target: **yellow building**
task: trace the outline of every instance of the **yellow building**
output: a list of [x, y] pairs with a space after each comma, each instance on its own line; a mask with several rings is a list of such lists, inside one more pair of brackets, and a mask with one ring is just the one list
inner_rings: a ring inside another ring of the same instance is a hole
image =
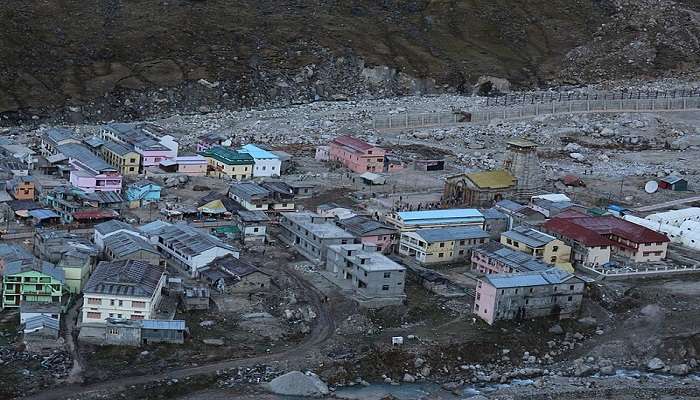
[[122, 175], [138, 175], [141, 159], [140, 154], [121, 144], [110, 141], [104, 143], [101, 149], [102, 156], [106, 162], [118, 169]]
[[571, 247], [567, 245], [562, 241], [554, 237], [533, 229], [522, 226], [518, 226], [509, 231], [502, 233], [500, 243], [505, 246], [522, 252], [530, 255], [546, 263], [554, 265], [569, 272], [573, 272], [573, 268], [571, 264]]
[[399, 253], [413, 258], [421, 264], [426, 265], [452, 262], [469, 257], [471, 249], [488, 242], [489, 234], [481, 229], [473, 227], [446, 227], [448, 228], [424, 229], [411, 232], [402, 232], [399, 247]]
[[226, 147], [218, 146], [206, 150], [200, 154], [207, 159], [208, 167], [208, 175], [221, 178], [224, 174], [236, 180], [242, 180], [251, 179], [253, 172], [253, 168], [255, 164], [253, 157], [246, 153], [242, 153]]

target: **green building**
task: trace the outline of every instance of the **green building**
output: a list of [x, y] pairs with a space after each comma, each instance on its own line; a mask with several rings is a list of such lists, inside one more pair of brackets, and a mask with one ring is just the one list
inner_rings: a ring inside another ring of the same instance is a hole
[[252, 178], [253, 170], [255, 163], [254, 159], [250, 154], [239, 152], [230, 148], [219, 146], [215, 146], [199, 154], [206, 158], [208, 165], [208, 175], [221, 178], [225, 175], [237, 180], [243, 180]]
[[19, 307], [21, 302], [32, 303], [61, 303], [64, 290], [64, 284], [65, 280], [63, 270], [49, 263], [36, 259], [27, 259], [13, 262], [6, 265], [3, 278], [3, 299], [2, 304], [3, 308], [14, 308]]

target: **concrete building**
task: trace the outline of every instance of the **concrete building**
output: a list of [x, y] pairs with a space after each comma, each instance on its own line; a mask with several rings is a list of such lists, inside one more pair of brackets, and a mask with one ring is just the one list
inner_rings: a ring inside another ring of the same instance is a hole
[[108, 318], [140, 320], [153, 319], [161, 297], [161, 290], [165, 282], [165, 267], [134, 260], [121, 260], [112, 262], [101, 261], [83, 289], [84, 299], [82, 310], [82, 320], [84, 324], [104, 324]]
[[445, 209], [443, 210], [409, 211], [399, 212], [394, 212], [387, 215], [385, 219], [388, 224], [394, 226], [402, 232], [413, 231], [420, 229], [466, 226], [484, 228], [485, 217], [477, 209]]
[[399, 233], [397, 229], [391, 226], [364, 216], [354, 216], [349, 218], [341, 219], [336, 224], [359, 239], [362, 244], [372, 245], [376, 247], [377, 251], [387, 254], [393, 252], [395, 246], [398, 242]]
[[161, 169], [167, 172], [183, 174], [189, 176], [206, 176], [208, 167], [208, 163], [206, 158], [200, 155], [189, 155], [185, 156], [179, 156], [173, 159], [162, 160], [159, 165]]
[[472, 249], [489, 241], [489, 234], [481, 229], [473, 227], [449, 227], [445, 228], [424, 229], [408, 232], [402, 232], [399, 247], [399, 253], [413, 258], [421, 264], [427, 265], [453, 262], [458, 260], [468, 258]]
[[659, 188], [668, 190], [677, 191], [688, 191], [688, 183], [686, 179], [676, 176], [668, 176], [659, 180]]
[[59, 152], [58, 146], [71, 143], [76, 144], [80, 144], [80, 140], [77, 138], [77, 134], [72, 130], [61, 128], [50, 128], [43, 133], [41, 137], [40, 152], [42, 156], [47, 157], [51, 156]]
[[89, 193], [97, 191], [108, 191], [121, 192], [122, 188], [122, 176], [116, 168], [110, 165], [101, 158], [92, 153], [88, 148], [81, 144], [70, 143], [58, 146], [58, 150], [67, 158], [71, 167], [69, 180], [71, 184]]
[[253, 182], [235, 182], [229, 188], [229, 197], [239, 204], [243, 208], [250, 211], [291, 211], [295, 209], [293, 189], [282, 182], [264, 182], [260, 184]]
[[48, 317], [60, 323], [61, 309], [61, 305], [57, 303], [23, 302], [21, 302], [19, 307], [20, 315], [20, 324], [25, 324], [30, 319], [42, 316]]
[[54, 264], [59, 268], [63, 270], [65, 287], [71, 293], [80, 293], [93, 270], [99, 253], [95, 245], [86, 238], [66, 231], [46, 230], [37, 230], [34, 235], [33, 242], [34, 255], [41, 259]]
[[527, 254], [504, 246], [496, 242], [491, 242], [481, 247], [473, 249], [471, 259], [472, 269], [482, 274], [503, 274], [519, 272], [541, 271], [549, 269], [553, 267]]
[[551, 268], [546, 270], [507, 274], [488, 275], [477, 281], [477, 285], [473, 313], [491, 325], [498, 320], [523, 320], [532, 318], [547, 317], [567, 318], [572, 317], [576, 314], [580, 307], [585, 286], [585, 282], [571, 274], [556, 268]]
[[213, 147], [220, 146], [225, 147], [229, 147], [233, 144], [231, 138], [226, 135], [222, 133], [216, 132], [209, 132], [199, 136], [199, 140], [197, 146], [197, 152], [203, 152]]
[[4, 142], [0, 143], [0, 158], [10, 159], [27, 165], [28, 169], [34, 169], [38, 162], [38, 158], [35, 151], [24, 145], [19, 144], [9, 141], [11, 142]]
[[65, 277], [62, 270], [47, 262], [36, 259], [22, 259], [6, 264], [4, 268], [3, 283], [3, 291], [2, 308], [18, 308], [22, 302], [31, 303], [61, 303], [64, 292]]
[[35, 192], [35, 180], [33, 176], [16, 176], [6, 182], [6, 189], [12, 197], [16, 200], [35, 200], [36, 195]]
[[137, 236], [142, 235], [139, 231], [131, 225], [122, 221], [116, 220], [112, 220], [94, 225], [93, 241], [100, 252], [104, 251], [104, 240], [110, 236], [121, 232], [125, 232]]
[[101, 147], [100, 152], [105, 161], [117, 169], [123, 176], [129, 176], [138, 175], [139, 173], [141, 162], [141, 155], [133, 149], [122, 144], [111, 141], [105, 141]]
[[370, 144], [362, 140], [349, 136], [341, 136], [332, 140], [329, 144], [329, 161], [333, 161], [338, 162], [350, 170], [356, 173], [361, 174], [365, 172], [380, 172], [384, 171], [385, 157], [386, 153], [384, 149]]
[[117, 123], [114, 123], [103, 126], [100, 132], [100, 138], [106, 141], [110, 140], [124, 145], [141, 155], [141, 173], [146, 168], [154, 166], [158, 166], [161, 161], [174, 158], [178, 156], [179, 145], [173, 136], [165, 134], [162, 129], [154, 125], [146, 123], [135, 124]]
[[491, 207], [499, 201], [513, 196], [516, 190], [517, 179], [506, 170], [494, 170], [454, 175], [446, 178], [445, 188], [442, 200], [444, 205], [455, 206]]
[[192, 277], [197, 277], [200, 269], [215, 259], [229, 254], [236, 258], [240, 257], [239, 250], [225, 243], [213, 236], [201, 230], [185, 224], [174, 224], [165, 226], [158, 230], [151, 238], [165, 258], [173, 260], [180, 263], [190, 273]]
[[212, 289], [224, 294], [244, 294], [253, 293], [270, 290], [272, 282], [270, 275], [260, 270], [254, 266], [229, 255], [215, 259], [200, 270], [200, 276]]
[[266, 239], [267, 227], [270, 221], [269, 217], [262, 211], [236, 211], [236, 225], [240, 231], [242, 236], [242, 241], [245, 243], [265, 243]]
[[163, 261], [161, 255], [153, 245], [143, 238], [132, 233], [124, 232], [120, 232], [109, 236], [104, 239], [104, 255], [106, 259], [110, 261], [129, 260], [133, 260], [145, 262], [150, 264], [159, 265]]
[[523, 252], [543, 261], [573, 273], [573, 268], [571, 264], [571, 255], [572, 249], [562, 241], [552, 236], [536, 230], [523, 226], [519, 226], [502, 234], [500, 240], [501, 244], [513, 249]]
[[141, 180], [128, 185], [126, 189], [126, 199], [129, 203], [129, 207], [132, 208], [140, 207], [152, 203], [156, 203], [160, 201], [162, 188], [161, 186], [150, 181], [146, 180]]
[[624, 256], [635, 262], [647, 262], [664, 260], [666, 256], [669, 239], [664, 235], [642, 226], [611, 216], [592, 217], [576, 212], [561, 213], [557, 218], [549, 220], [541, 226], [543, 230], [559, 238], [572, 247], [573, 251], [573, 262], [590, 266], [601, 265], [609, 261], [609, 252]]
[[405, 299], [404, 289], [406, 269], [402, 266], [376, 251], [376, 247], [365, 244], [341, 244], [328, 246], [326, 269], [332, 281], [345, 291], [353, 295], [360, 304], [370, 308], [401, 304]]
[[243, 145], [239, 152], [248, 154], [253, 157], [254, 161], [253, 177], [273, 177], [281, 175], [282, 160], [276, 154], [252, 144]]
[[517, 181], [517, 189], [518, 197], [523, 198], [527, 198], [539, 190], [543, 185], [544, 180], [537, 153], [537, 144], [524, 139], [512, 139], [507, 142], [507, 146], [503, 164], [503, 168], [509, 172]]
[[485, 221], [484, 226], [484, 230], [489, 233], [490, 240], [499, 240], [502, 233], [510, 229], [510, 220], [509, 216], [495, 208], [491, 208], [483, 209], [479, 210], [484, 217]]
[[0, 276], [4, 275], [5, 267], [9, 264], [24, 260], [28, 260], [30, 261], [34, 259], [31, 253], [24, 247], [18, 244], [12, 244], [0, 243]]
[[139, 322], [141, 323], [141, 343], [145, 345], [160, 343], [183, 344], [185, 340], [185, 335], [187, 331], [185, 320], [144, 320]]
[[511, 200], [503, 200], [495, 204], [494, 209], [502, 212], [509, 217], [509, 229], [515, 226], [524, 225], [537, 225], [543, 223], [546, 218], [543, 214], [523, 204], [518, 203]]
[[235, 180], [244, 180], [252, 178], [255, 163], [253, 157], [246, 153], [242, 153], [226, 147], [216, 146], [206, 150], [200, 154], [207, 160], [208, 166], [208, 175], [220, 178], [226, 176]]
[[347, 232], [334, 224], [332, 219], [323, 217], [311, 212], [303, 212], [293, 213], [290, 212], [281, 214], [279, 225], [281, 229], [280, 235], [280, 239], [287, 244], [291, 246], [310, 261], [322, 263], [326, 261], [326, 255], [328, 246], [339, 244], [350, 244], [355, 242], [355, 238], [351, 233]]

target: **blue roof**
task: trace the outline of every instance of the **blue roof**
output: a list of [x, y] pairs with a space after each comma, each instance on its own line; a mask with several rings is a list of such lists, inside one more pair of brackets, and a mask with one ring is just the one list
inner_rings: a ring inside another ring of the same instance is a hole
[[408, 225], [445, 222], [458, 222], [462, 221], [467, 222], [475, 220], [483, 220], [483, 215], [476, 209], [447, 209], [445, 210], [435, 210], [417, 211], [399, 212], [398, 215], [403, 222]]
[[487, 208], [489, 209], [484, 209], [480, 210], [480, 211], [486, 219], [509, 219], [507, 218], [509, 217], [500, 211], [494, 208]]
[[60, 216], [53, 211], [52, 210], [42, 209], [36, 209], [34, 210], [30, 210], [29, 213], [32, 217], [40, 220], [52, 218], [60, 218]]
[[574, 277], [572, 274], [558, 268], [551, 268], [543, 271], [527, 272], [511, 274], [495, 274], [486, 276], [483, 278], [496, 288], [528, 287], [531, 286], [541, 286], [555, 284], [561, 284]]
[[484, 238], [488, 238], [489, 234], [479, 228], [471, 227], [453, 227], [449, 228], [426, 229], [418, 230], [415, 233], [429, 243], [458, 240]]
[[507, 200], [502, 200], [496, 203], [496, 206], [506, 209], [510, 211], [516, 211], [526, 207], [525, 205], [506, 199]]
[[240, 152], [247, 153], [255, 159], [279, 159], [279, 156], [269, 151], [263, 149], [255, 145], [251, 144], [247, 144], [240, 149]]
[[142, 320], [142, 329], [175, 330], [185, 330], [186, 325], [184, 320]]

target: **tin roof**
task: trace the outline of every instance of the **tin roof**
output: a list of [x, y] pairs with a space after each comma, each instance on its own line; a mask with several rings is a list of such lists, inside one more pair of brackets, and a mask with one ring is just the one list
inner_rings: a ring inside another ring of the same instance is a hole
[[483, 215], [476, 209], [446, 209], [444, 210], [408, 211], [404, 212], [397, 212], [398, 216], [406, 225], [416, 225], [434, 223], [455, 223], [475, 221], [483, 221]]
[[371, 149], [375, 147], [365, 141], [348, 135], [340, 136], [332, 140], [332, 143], [348, 148], [357, 152], [363, 152], [367, 150]]
[[246, 144], [238, 151], [249, 154], [255, 159], [280, 159], [277, 155], [271, 152], [261, 148], [253, 144]]
[[396, 233], [397, 229], [391, 226], [364, 216], [356, 216], [344, 219], [337, 222], [340, 227], [357, 236], [376, 235], [390, 235]]
[[153, 245], [139, 236], [125, 232], [119, 232], [104, 239], [104, 248], [110, 250], [115, 258], [122, 258], [139, 251], [146, 251], [157, 255], [159, 254]]
[[513, 187], [516, 183], [516, 178], [511, 175], [507, 170], [495, 170], [493, 171], [485, 171], [466, 174], [466, 177], [478, 187], [482, 189], [501, 189]]
[[36, 210], [31, 210], [29, 211], [29, 215], [36, 219], [41, 220], [53, 218], [60, 218], [60, 216], [53, 211], [52, 210], [44, 209], [34, 209]]
[[152, 298], [161, 278], [165, 270], [163, 266], [155, 265], [140, 261], [132, 260], [121, 260], [117, 261], [109, 262], [104, 261], [100, 262], [82, 291], [87, 294], [104, 294]]
[[114, 218], [118, 217], [120, 215], [115, 210], [107, 209], [91, 209], [87, 210], [83, 210], [77, 211], [72, 214], [74, 219], [84, 220]]
[[122, 144], [111, 141], [106, 141], [103, 145], [103, 147], [116, 154], [120, 156], [123, 156], [129, 153], [135, 153], [135, 151]]
[[585, 216], [560, 217], [554, 218], [546, 222], [543, 226], [545, 230], [550, 231], [580, 242], [588, 246], [609, 245], [620, 246], [620, 243], [611, 241], [608, 236], [613, 235], [627, 240], [633, 243], [650, 243], [657, 242], [662, 243], [669, 242], [668, 237], [645, 227], [613, 216], [592, 217], [583, 215]]
[[559, 268], [551, 268], [541, 271], [537, 271], [508, 274], [494, 274], [485, 276], [483, 280], [495, 287], [499, 289], [504, 288], [527, 287], [534, 286], [544, 286], [548, 285], [561, 284], [572, 279], [579, 281], [575, 276]]
[[57, 149], [71, 160], [87, 167], [95, 173], [99, 173], [105, 171], [115, 171], [117, 170], [101, 158], [92, 153], [87, 147], [81, 144], [73, 143], [69, 143], [67, 144], [59, 145]]
[[543, 247], [552, 241], [557, 239], [555, 237], [524, 226], [518, 226], [509, 231], [502, 233], [502, 236], [521, 243], [533, 248], [538, 248]]
[[183, 331], [187, 328], [184, 320], [142, 320], [141, 323], [142, 329], [157, 330], [172, 330]]
[[200, 154], [205, 157], [213, 158], [227, 165], [250, 165], [254, 164], [254, 159], [250, 154], [239, 152], [227, 147], [219, 146], [210, 148]]
[[682, 181], [686, 180], [682, 178], [677, 176], [668, 176], [663, 178], [662, 177], [661, 181], [672, 185], [681, 181]]
[[269, 222], [270, 219], [265, 212], [261, 211], [256, 211], [240, 210], [235, 212], [239, 217], [241, 221], [246, 222]]
[[265, 199], [270, 196], [271, 191], [254, 182], [246, 181], [241, 182], [235, 182], [230, 186], [229, 191], [234, 194], [248, 201], [261, 199]]
[[46, 328], [56, 331], [59, 331], [59, 321], [46, 315], [38, 315], [29, 318], [25, 320], [24, 329], [24, 333], [30, 333]]
[[504, 246], [496, 242], [491, 242], [483, 246], [474, 250], [474, 251], [499, 262], [509, 267], [515, 271], [539, 271], [551, 268], [551, 266], [527, 254]]
[[133, 226], [125, 222], [118, 220], [112, 220], [104, 222], [95, 225], [94, 227], [96, 231], [103, 235], [104, 235], [121, 230], [128, 230], [134, 232], [136, 231]]
[[175, 249], [180, 253], [185, 255], [192, 256], [198, 255], [210, 249], [217, 247], [234, 252], [238, 250], [213, 236], [201, 230], [185, 224], [174, 224], [176, 225], [165, 226], [158, 235], [164, 244], [170, 246]]

